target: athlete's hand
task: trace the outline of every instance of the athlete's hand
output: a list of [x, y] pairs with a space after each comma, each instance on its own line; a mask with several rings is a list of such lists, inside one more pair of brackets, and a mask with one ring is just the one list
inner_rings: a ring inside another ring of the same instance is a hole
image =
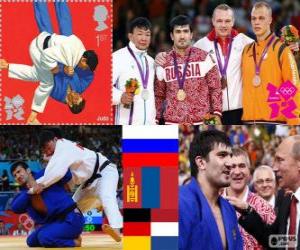
[[165, 52], [161, 52], [157, 54], [155, 58], [155, 64], [159, 66], [164, 66], [164, 65], [166, 62], [166, 57], [167, 53]]
[[214, 118], [216, 122], [216, 125], [222, 125], [220, 117], [217, 115], [215, 115]]
[[60, 73], [59, 72], [59, 68], [58, 64], [55, 68], [51, 69], [51, 73], [54, 74]]
[[124, 92], [121, 97], [121, 103], [125, 105], [125, 104], [129, 105], [133, 102], [134, 94], [130, 93], [128, 93]]
[[299, 46], [298, 42], [294, 42], [296, 43], [291, 43], [290, 42], [289, 47], [293, 53], [294, 52], [300, 51], [299, 50]]
[[33, 192], [31, 193], [36, 194], [40, 194], [44, 189], [44, 185], [43, 184], [39, 184], [35, 183], [32, 187], [33, 188]]
[[73, 76], [74, 74], [74, 68], [71, 66], [64, 66], [64, 70], [65, 74], [67, 74], [69, 76]]
[[4, 59], [0, 59], [0, 69], [8, 69], [9, 67], [9, 66], [8, 62]]

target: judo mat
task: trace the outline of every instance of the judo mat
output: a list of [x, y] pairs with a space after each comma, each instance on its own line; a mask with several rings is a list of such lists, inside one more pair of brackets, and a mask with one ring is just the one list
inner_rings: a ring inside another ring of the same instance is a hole
[[[103, 234], [83, 234], [82, 237], [82, 245], [81, 247], [71, 248], [54, 248], [57, 250], [69, 250], [74, 249], [72, 250], [78, 249], [85, 250], [83, 249], [90, 250], [96, 250], [102, 249], [109, 250], [122, 249], [122, 242], [115, 242], [110, 236]], [[26, 244], [26, 237], [24, 236], [0, 236], [0, 250], [27, 250], [31, 249], [38, 250], [44, 250], [47, 248], [29, 248]]]

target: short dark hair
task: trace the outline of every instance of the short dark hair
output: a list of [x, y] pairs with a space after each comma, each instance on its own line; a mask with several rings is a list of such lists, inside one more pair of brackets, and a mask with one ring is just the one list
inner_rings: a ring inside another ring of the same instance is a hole
[[86, 58], [87, 60], [87, 64], [92, 72], [95, 71], [96, 68], [98, 64], [98, 57], [94, 50], [88, 50], [84, 52], [82, 57]]
[[56, 137], [57, 137], [57, 136], [54, 131], [53, 131], [49, 129], [47, 129], [43, 130], [40, 134], [39, 143], [40, 148], [43, 148], [48, 142], [52, 140]]
[[86, 103], [85, 99], [81, 99], [83, 100], [78, 104], [74, 104], [73, 102], [72, 107], [68, 105], [68, 106], [70, 110], [73, 114], [79, 114], [85, 107], [85, 101]]
[[170, 28], [170, 32], [173, 33], [175, 26], [178, 26], [189, 25], [189, 28], [192, 33], [192, 23], [191, 19], [187, 16], [183, 15], [179, 15], [177, 16], [176, 16], [171, 20], [169, 24]]
[[16, 168], [20, 166], [21, 167], [26, 170], [29, 168], [28, 164], [24, 161], [14, 161], [10, 167], [10, 171], [13, 176], [13, 172], [17, 169]]
[[195, 162], [195, 157], [199, 156], [205, 159], [209, 159], [208, 158], [209, 153], [213, 150], [215, 145], [222, 144], [226, 146], [231, 147], [230, 141], [228, 137], [224, 132], [218, 130], [212, 129], [214, 130], [209, 130], [200, 132], [196, 134], [195, 135], [193, 140], [190, 145], [189, 156], [191, 171], [191, 175], [196, 178], [198, 174], [198, 167]]
[[129, 23], [129, 33], [133, 33], [134, 28], [140, 28], [146, 30], [151, 30], [152, 28], [151, 22], [146, 18], [144, 17], [138, 17], [134, 19]]

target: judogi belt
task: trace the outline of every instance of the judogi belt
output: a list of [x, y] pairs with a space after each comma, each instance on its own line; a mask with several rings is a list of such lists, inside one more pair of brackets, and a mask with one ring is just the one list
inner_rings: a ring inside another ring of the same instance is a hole
[[[100, 167], [100, 171], [99, 168], [99, 156], [96, 152], [96, 161], [93, 173], [91, 177], [84, 183], [83, 188], [83, 189], [87, 187], [89, 185], [95, 180], [96, 180], [96, 179], [101, 177], [101, 171], [112, 162], [108, 161], [110, 160], [106, 160]], [[98, 171], [99, 169], [99, 173]]]
[[44, 39], [43, 46], [43, 50], [47, 49], [49, 46], [49, 40], [51, 39], [51, 35], [49, 35]]

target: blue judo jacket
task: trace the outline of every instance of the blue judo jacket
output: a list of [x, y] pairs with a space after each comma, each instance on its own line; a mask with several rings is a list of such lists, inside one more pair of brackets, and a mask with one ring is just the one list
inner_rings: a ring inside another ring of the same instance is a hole
[[[196, 179], [192, 178], [191, 182], [184, 186], [180, 187], [179, 196], [179, 250], [223, 250], [222, 241], [215, 218], [206, 198], [203, 193]], [[229, 202], [220, 196], [219, 199], [219, 203], [221, 210], [226, 236], [228, 250], [243, 250], [243, 241], [239, 229], [235, 210], [230, 204]]]
[[[47, 214], [42, 214], [37, 211], [32, 207], [31, 200], [32, 195], [27, 194], [28, 188], [22, 188], [20, 193], [14, 198], [11, 205], [13, 212], [18, 213], [18, 214], [27, 212], [29, 216], [33, 219], [36, 224], [43, 224], [51, 222], [55, 220], [54, 217], [61, 214], [68, 208], [75, 204], [75, 203], [69, 193], [65, 190], [64, 186], [67, 182], [71, 180], [72, 176], [71, 171], [70, 173], [69, 169], [65, 176], [59, 181], [55, 183], [46, 189], [41, 193], [42, 199], [47, 209]], [[41, 172], [36, 173], [32, 173], [34, 178], [37, 179], [44, 175], [44, 170], [39, 171]]]
[[71, 89], [76, 92], [81, 94], [82, 93], [87, 89], [93, 80], [94, 76], [94, 74], [91, 70], [87, 69], [88, 70], [83, 70], [79, 67], [75, 67], [73, 76], [69, 76], [65, 74], [63, 69], [64, 65], [60, 63], [58, 64], [59, 68], [59, 73], [55, 74], [54, 75], [54, 85], [50, 95], [52, 98], [60, 102], [65, 103], [65, 101], [67, 93], [67, 88], [69, 84], [71, 88]]

